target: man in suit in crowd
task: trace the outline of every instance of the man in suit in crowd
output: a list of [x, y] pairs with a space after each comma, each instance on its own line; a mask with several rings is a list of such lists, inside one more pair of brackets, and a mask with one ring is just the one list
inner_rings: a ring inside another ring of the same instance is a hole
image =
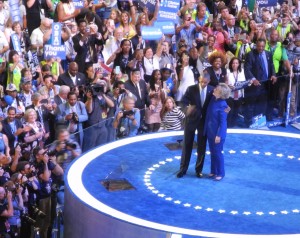
[[83, 127], [82, 123], [88, 120], [88, 116], [85, 105], [83, 102], [77, 100], [77, 96], [75, 92], [69, 92], [67, 96], [67, 102], [62, 104], [57, 107], [56, 116], [56, 120], [58, 124], [63, 125], [67, 128], [70, 134], [75, 134], [74, 136], [81, 146], [82, 148], [83, 142]]
[[146, 84], [144, 80], [140, 80], [141, 78], [140, 73], [140, 69], [136, 68], [134, 69], [133, 69], [130, 76], [130, 80], [127, 80], [125, 83], [125, 89], [126, 89], [132, 93], [136, 98], [135, 107], [141, 110], [140, 112], [141, 116], [141, 125], [144, 118], [145, 112], [145, 105], [148, 104], [149, 101], [148, 96], [148, 92]]
[[54, 96], [54, 101], [57, 106], [59, 106], [61, 104], [66, 102], [68, 93], [70, 92], [70, 87], [65, 85], [61, 85], [63, 86], [60, 86], [59, 92], [58, 94]]
[[266, 115], [267, 109], [268, 91], [270, 90], [268, 86], [269, 85], [268, 81], [270, 80], [274, 84], [277, 80], [273, 62], [271, 52], [265, 50], [266, 41], [263, 39], [257, 39], [256, 49], [246, 54], [245, 66], [244, 67], [246, 80], [251, 80], [253, 84], [249, 87], [245, 88], [245, 99], [247, 108], [245, 112], [245, 123], [248, 128], [251, 125], [253, 116], [256, 116], [260, 114]]
[[203, 177], [202, 172], [204, 161], [206, 149], [206, 145], [207, 139], [205, 135], [204, 137], [203, 131], [206, 114], [207, 107], [211, 99], [214, 87], [208, 85], [210, 80], [210, 76], [205, 70], [203, 74], [199, 78], [199, 84], [193, 85], [188, 87], [182, 99], [182, 102], [185, 107], [187, 106], [185, 126], [184, 127], [184, 133], [183, 148], [181, 158], [180, 169], [176, 176], [179, 178], [183, 177], [186, 173], [188, 169], [189, 164], [192, 151], [195, 134], [197, 128], [197, 160], [195, 168], [196, 172], [196, 176], [200, 178]]
[[10, 150], [13, 150], [18, 141], [18, 137], [21, 136], [24, 131], [22, 123], [19, 119], [16, 118], [16, 109], [13, 107], [9, 107], [7, 111], [7, 116], [2, 122], [3, 130], [2, 128], [2, 133], [6, 135], [8, 139], [9, 143]]
[[81, 86], [86, 84], [86, 78], [84, 74], [80, 72], [78, 72], [78, 64], [75, 62], [71, 62], [69, 65], [68, 71], [60, 75], [58, 78], [57, 84], [60, 85], [66, 85], [72, 88], [76, 86]]
[[103, 44], [102, 40], [102, 37], [100, 33], [95, 30], [98, 30], [93, 27], [96, 25], [90, 26], [92, 25], [87, 25], [87, 23], [84, 19], [80, 19], [78, 22], [79, 33], [75, 35], [72, 39], [74, 44], [74, 50], [75, 50], [77, 54], [75, 58], [75, 62], [77, 62], [79, 67], [79, 69], [78, 67], [79, 72], [83, 73], [87, 63], [96, 63], [98, 62], [98, 58], [96, 49], [95, 45], [99, 45]]

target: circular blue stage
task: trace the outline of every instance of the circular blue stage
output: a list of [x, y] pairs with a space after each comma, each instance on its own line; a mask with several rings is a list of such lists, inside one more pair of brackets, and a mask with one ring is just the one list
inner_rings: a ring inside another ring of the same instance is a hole
[[[169, 237], [173, 234], [182, 234], [182, 237], [245, 237], [252, 236], [265, 237], [269, 236], [300, 237], [299, 215], [300, 211], [300, 150], [299, 144], [300, 134], [295, 134], [271, 131], [249, 130], [237, 130], [233, 129], [228, 131], [224, 149], [226, 175], [222, 181], [216, 182], [208, 178], [197, 178], [194, 171], [196, 154], [192, 154], [191, 163], [187, 175], [180, 179], [176, 178], [176, 173], [179, 169], [181, 150], [170, 150], [166, 145], [175, 143], [182, 138], [183, 131], [148, 134], [117, 141], [97, 148], [86, 153], [76, 160], [69, 169], [66, 178], [65, 237], [102, 237], [106, 238]], [[208, 150], [203, 173], [210, 173], [210, 158]], [[127, 190], [109, 191], [120, 188], [120, 181], [127, 181], [131, 187]]]

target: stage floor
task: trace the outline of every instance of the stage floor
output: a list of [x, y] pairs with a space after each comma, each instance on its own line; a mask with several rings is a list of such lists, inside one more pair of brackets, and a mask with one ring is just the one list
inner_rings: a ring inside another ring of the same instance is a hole
[[[141, 226], [183, 235], [183, 237], [197, 236], [208, 237], [241, 237], [250, 235], [275, 237], [279, 235], [295, 237], [300, 235], [300, 135], [295, 133], [255, 130], [237, 130], [233, 129], [228, 131], [224, 149], [226, 175], [222, 181], [216, 182], [208, 178], [197, 178], [194, 171], [196, 156], [195, 149], [187, 175], [180, 179], [176, 178], [176, 173], [179, 169], [181, 150], [169, 150], [165, 145], [169, 143], [175, 143], [182, 138], [182, 132], [168, 132], [153, 134], [148, 134], [111, 143], [88, 152], [74, 162], [66, 175], [67, 185], [75, 196], [97, 211], [127, 222]], [[127, 179], [132, 187], [127, 190], [109, 191], [119, 188], [119, 180]], [[210, 156], [207, 150], [204, 171], [207, 175], [210, 171]]]

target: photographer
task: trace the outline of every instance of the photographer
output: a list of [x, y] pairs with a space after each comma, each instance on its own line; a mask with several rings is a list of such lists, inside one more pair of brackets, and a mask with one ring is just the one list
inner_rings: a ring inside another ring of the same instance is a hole
[[70, 132], [76, 141], [80, 143], [81, 147], [83, 143], [83, 122], [87, 121], [88, 119], [86, 108], [83, 102], [77, 100], [77, 96], [75, 92], [69, 92], [67, 96], [67, 102], [62, 104], [58, 106], [56, 113], [56, 120], [59, 125], [63, 128], [64, 126]]
[[10, 227], [10, 232], [11, 238], [16, 238], [20, 236], [21, 218], [21, 213], [24, 209], [24, 205], [23, 201], [22, 194], [23, 189], [18, 182], [14, 183], [14, 182], [10, 180], [4, 184], [4, 188], [12, 193], [12, 202], [14, 213], [13, 211], [13, 216], [9, 217], [8, 220]]
[[133, 136], [137, 135], [138, 129], [140, 125], [140, 113], [139, 109], [135, 108], [134, 109], [135, 102], [134, 98], [130, 97], [125, 97], [123, 100], [123, 109], [116, 110], [115, 119], [113, 123], [114, 128], [117, 129], [117, 138], [121, 138]]
[[131, 97], [135, 98], [136, 101], [136, 98], [129, 90], [125, 89], [125, 83], [122, 81], [117, 81], [114, 83], [113, 90], [113, 94], [116, 104], [116, 109], [123, 107], [122, 103], [124, 98], [128, 96]]
[[38, 146], [33, 149], [33, 155], [35, 159], [34, 165], [36, 169], [38, 178], [40, 185], [40, 189], [38, 190], [38, 194], [37, 199], [38, 209], [47, 215], [42, 219], [38, 219], [36, 224], [40, 229], [40, 234], [41, 238], [47, 238], [47, 232], [51, 222], [51, 192], [52, 182], [51, 173], [53, 173], [57, 176], [62, 176], [63, 172], [62, 168], [55, 162], [54, 157], [49, 158], [47, 151], [39, 146]]
[[0, 235], [2, 235], [4, 237], [9, 237], [6, 224], [9, 217], [13, 216], [13, 211], [14, 213], [12, 202], [12, 193], [9, 191], [5, 191], [4, 187], [0, 187]]
[[107, 84], [105, 80], [101, 80], [96, 84], [92, 84], [90, 88], [86, 91], [87, 100], [85, 104], [88, 114], [88, 126], [93, 126], [85, 131], [88, 136], [88, 140], [84, 140], [84, 151], [94, 147], [107, 142], [108, 132], [106, 127], [105, 122], [108, 116], [109, 110], [114, 109], [114, 103], [111, 96], [107, 94]]

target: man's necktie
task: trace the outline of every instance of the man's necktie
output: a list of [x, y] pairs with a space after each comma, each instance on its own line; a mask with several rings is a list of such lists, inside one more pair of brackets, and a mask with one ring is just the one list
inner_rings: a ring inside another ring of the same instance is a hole
[[201, 96], [201, 106], [203, 107], [205, 100], [205, 92], [203, 88], [201, 91], [200, 98]]
[[266, 80], [267, 80], [268, 77], [267, 70], [263, 57], [262, 53], [260, 53], [259, 56], [261, 63], [261, 64], [263, 68], [263, 79]]

